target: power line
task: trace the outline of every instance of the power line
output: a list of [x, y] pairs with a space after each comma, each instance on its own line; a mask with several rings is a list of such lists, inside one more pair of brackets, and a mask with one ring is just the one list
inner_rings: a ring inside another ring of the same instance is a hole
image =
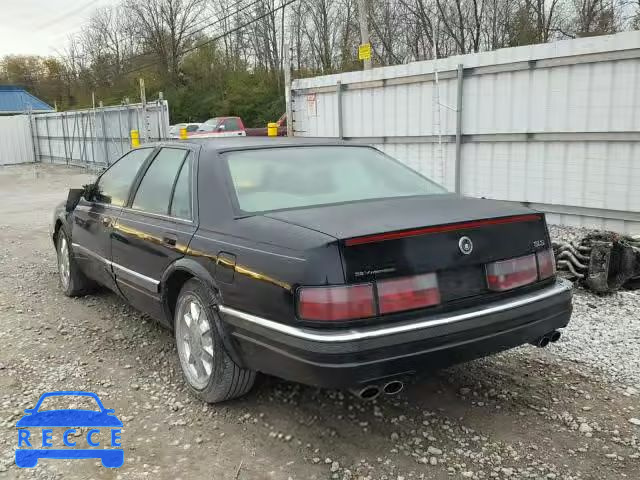
[[[229, 14], [221, 18], [215, 19], [217, 20], [192, 31], [188, 32], [185, 37], [185, 41], [196, 34], [201, 32], [210, 27], [220, 23], [236, 15], [242, 11], [262, 1], [263, 0], [255, 0], [250, 3]], [[131, 61], [145, 56], [154, 54], [155, 52], [146, 51], [141, 53], [135, 54], [128, 58], [123, 60], [127, 61]], [[234, 8], [240, 4], [245, 0], [239, 0], [230, 6], [229, 8]], [[199, 20], [195, 25], [201, 24], [204, 21], [209, 21], [207, 20]], [[182, 56], [182, 53], [177, 54]]]
[[[195, 50], [203, 46], [207, 45], [238, 31], [280, 10], [293, 3], [298, 0], [290, 0], [273, 9], [268, 11], [261, 15], [252, 19], [217, 36], [211, 38], [192, 47], [180, 51], [176, 56], [182, 56]], [[260, 2], [262, 0], [255, 0], [239, 9], [203, 27], [199, 31], [219, 23], [237, 14], [241, 11]], [[151, 66], [155, 65], [155, 62], [151, 63], [147, 63], [131, 69], [122, 71], [117, 75], [127, 75], [144, 69]], [[128, 58], [124, 61], [130, 61], [133, 59], [152, 54], [155, 52], [144, 52]], [[59, 74], [55, 77], [62, 79], [65, 75]], [[239, 5], [244, 0], [240, 0], [233, 5]], [[193, 31], [190, 35], [198, 32]]]
[[[254, 0], [254, 1], [223, 17], [210, 24], [204, 26], [200, 28], [189, 33], [188, 36], [192, 36], [205, 30], [205, 29], [222, 22], [236, 15], [242, 11], [248, 8], [261, 2], [263, 0]], [[231, 8], [232, 8], [243, 2], [243, 0], [240, 0], [234, 4]]]
[[37, 30], [42, 30], [71, 16], [81, 12], [94, 5], [101, 0], [92, 0], [87, 3], [71, 10], [42, 24], [34, 27], [36, 31]]
[[[254, 18], [247, 22], [210, 39], [200, 43], [192, 47], [183, 50], [179, 52], [178, 56], [184, 55], [216, 41], [240, 30], [280, 10], [293, 3], [298, 0], [288, 0], [287, 2], [259, 16]], [[121, 75], [124, 75], [135, 72], [154, 65], [154, 63], [147, 63], [130, 70], [122, 72]]]

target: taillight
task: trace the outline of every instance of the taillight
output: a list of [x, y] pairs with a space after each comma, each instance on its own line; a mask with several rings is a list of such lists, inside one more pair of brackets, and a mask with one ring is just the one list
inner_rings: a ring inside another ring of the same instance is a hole
[[303, 320], [337, 321], [373, 317], [376, 311], [372, 284], [361, 284], [363, 285], [318, 287], [304, 287], [299, 290], [298, 307], [298, 314]]
[[556, 273], [556, 267], [554, 255], [552, 249], [547, 249], [549, 250], [540, 251], [536, 253], [537, 258], [539, 275], [540, 280], [548, 278], [554, 276]]
[[532, 254], [525, 256], [496, 262], [486, 265], [486, 269], [488, 288], [495, 291], [505, 291], [535, 282], [538, 278], [538, 274], [536, 260], [536, 256]]
[[438, 287], [437, 278], [435, 273], [429, 273], [405, 278], [385, 280], [377, 282], [379, 309], [380, 313], [383, 314], [420, 308], [435, 305], [440, 303], [440, 293]]

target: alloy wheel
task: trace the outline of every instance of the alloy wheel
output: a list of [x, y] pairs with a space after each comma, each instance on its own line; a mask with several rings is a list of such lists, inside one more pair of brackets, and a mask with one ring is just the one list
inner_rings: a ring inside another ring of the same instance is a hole
[[212, 374], [214, 356], [213, 340], [210, 320], [201, 302], [193, 295], [185, 295], [179, 303], [176, 321], [176, 335], [178, 352], [182, 368], [190, 384], [197, 389], [202, 389], [206, 387]]
[[66, 237], [62, 233], [58, 255], [59, 274], [62, 285], [64, 289], [67, 289], [69, 285], [70, 275], [70, 267], [69, 252], [68, 245]]

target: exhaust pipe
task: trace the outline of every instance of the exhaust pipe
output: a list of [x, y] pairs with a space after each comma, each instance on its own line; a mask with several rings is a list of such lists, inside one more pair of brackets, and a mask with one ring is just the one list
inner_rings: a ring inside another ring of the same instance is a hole
[[554, 330], [538, 338], [532, 342], [529, 342], [533, 345], [540, 348], [543, 348], [548, 346], [550, 342], [556, 343], [561, 337], [561, 331]]
[[370, 384], [363, 387], [359, 389], [350, 389], [351, 393], [353, 394], [362, 400], [368, 401], [373, 400], [379, 396], [382, 392], [379, 386], [374, 384]]
[[550, 342], [550, 340], [549, 336], [545, 335], [544, 335], [529, 343], [539, 348], [543, 348], [547, 347]]
[[397, 380], [392, 380], [384, 385], [382, 391], [387, 395], [395, 395], [399, 393], [403, 390], [404, 386], [404, 382]]

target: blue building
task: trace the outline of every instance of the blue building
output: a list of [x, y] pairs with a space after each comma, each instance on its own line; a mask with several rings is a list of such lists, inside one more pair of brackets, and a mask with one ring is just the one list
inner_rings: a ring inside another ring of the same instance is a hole
[[30, 111], [33, 113], [42, 113], [53, 112], [54, 110], [51, 106], [29, 93], [21, 87], [9, 85], [0, 85], [0, 116], [5, 115], [13, 115], [26, 113]]

